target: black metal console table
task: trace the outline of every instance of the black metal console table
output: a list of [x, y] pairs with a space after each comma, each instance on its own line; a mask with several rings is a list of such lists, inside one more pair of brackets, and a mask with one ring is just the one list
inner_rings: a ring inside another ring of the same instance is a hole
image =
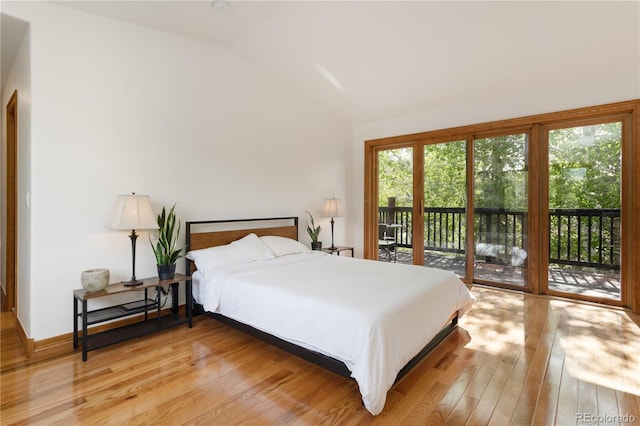
[[[106, 346], [175, 326], [186, 323], [192, 328], [192, 285], [190, 276], [176, 274], [174, 278], [160, 281], [157, 277], [145, 278], [142, 284], [137, 286], [126, 286], [121, 283], [111, 284], [103, 291], [91, 292], [81, 289], [74, 291], [74, 349], [77, 349], [80, 339], [78, 329], [78, 319], [82, 320], [82, 359], [86, 362], [87, 352]], [[129, 292], [137, 292], [144, 293], [144, 298], [134, 301], [89, 311], [87, 307], [88, 300]], [[89, 334], [88, 326], [139, 314], [144, 314], [142, 320], [103, 331]], [[161, 296], [164, 286], [170, 286], [172, 298], [171, 310], [169, 314], [162, 315]], [[181, 283], [183, 284], [186, 304], [185, 315], [181, 316], [179, 312], [178, 291]], [[149, 299], [149, 290], [155, 290], [156, 300]], [[157, 314], [150, 318], [149, 314], [154, 312]], [[77, 308], [81, 305], [81, 313]]]

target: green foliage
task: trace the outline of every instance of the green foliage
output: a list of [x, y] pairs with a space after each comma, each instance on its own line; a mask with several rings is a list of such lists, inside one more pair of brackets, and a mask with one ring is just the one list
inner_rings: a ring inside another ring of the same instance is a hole
[[[621, 208], [621, 122], [597, 124], [549, 131], [549, 208]], [[474, 140], [474, 195], [475, 207], [499, 208], [526, 211], [528, 200], [528, 138], [526, 134], [515, 134]], [[425, 146], [424, 157], [425, 207], [466, 207], [466, 141], [452, 141]], [[396, 207], [413, 206], [413, 153], [411, 148], [399, 148], [381, 151], [378, 156], [378, 180], [379, 206], [386, 206], [389, 198], [396, 197]]]
[[315, 225], [314, 219], [310, 212], [306, 211], [310, 218], [310, 222], [308, 226], [307, 227], [307, 231], [311, 239], [311, 241], [315, 243], [318, 242], [318, 238], [321, 231], [321, 227], [320, 225], [316, 226]]
[[[549, 205], [550, 209], [561, 208], [619, 209], [621, 205], [621, 140], [622, 130], [620, 122], [553, 130], [549, 132]], [[570, 228], [566, 218], [552, 218], [550, 229], [550, 255], [555, 258], [588, 259], [598, 260], [602, 257], [604, 262], [614, 263], [619, 262], [620, 250], [619, 219], [595, 218], [590, 221], [584, 220], [577, 225], [574, 221]], [[598, 247], [602, 246], [611, 248], [611, 252], [606, 250], [601, 253]], [[560, 224], [561, 234], [555, 231]], [[586, 240], [590, 235], [592, 240]]]
[[391, 197], [396, 197], [396, 206], [411, 206], [413, 198], [413, 167], [412, 150], [409, 148], [401, 148], [399, 149], [385, 150], [380, 152], [378, 157], [379, 169], [378, 181], [379, 179], [379, 205], [383, 206], [387, 205], [387, 199]]
[[620, 208], [621, 202], [621, 122], [554, 130], [549, 133], [549, 203], [551, 208]]
[[527, 210], [527, 167], [525, 163], [527, 147], [527, 134], [513, 134], [504, 136], [480, 139], [474, 141], [474, 160], [475, 172], [474, 193], [475, 207], [482, 207], [501, 208], [515, 210]]
[[176, 229], [175, 203], [167, 214], [164, 205], [161, 212], [157, 217], [157, 221], [159, 228], [158, 242], [154, 245], [150, 237], [150, 242], [158, 265], [167, 265], [174, 264], [180, 256], [182, 249], [176, 248], [181, 225], [178, 221]]
[[424, 149], [424, 173], [425, 207], [464, 207], [466, 203], [466, 141], [461, 141], [426, 145]]

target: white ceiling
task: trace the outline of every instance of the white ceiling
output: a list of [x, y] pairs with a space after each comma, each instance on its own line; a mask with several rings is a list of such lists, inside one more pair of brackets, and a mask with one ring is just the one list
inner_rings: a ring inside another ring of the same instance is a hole
[[209, 1], [70, 1], [59, 4], [225, 45], [251, 61], [279, 76], [350, 123], [357, 124], [479, 101], [488, 97], [500, 97], [619, 75], [640, 74], [640, 3], [636, 1], [618, 2], [565, 2], [405, 1], [230, 1], [226, 11], [215, 10]]

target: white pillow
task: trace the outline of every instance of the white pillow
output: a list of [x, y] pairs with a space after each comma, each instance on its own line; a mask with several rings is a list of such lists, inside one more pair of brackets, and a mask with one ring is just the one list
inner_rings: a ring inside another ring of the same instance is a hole
[[243, 238], [226, 245], [197, 250], [192, 250], [187, 253], [187, 257], [195, 262], [197, 269], [201, 271], [204, 275], [208, 275], [217, 269], [228, 266], [252, 261], [273, 259], [274, 255], [270, 248], [265, 244], [254, 234], [250, 234]]
[[235, 247], [253, 260], [267, 260], [272, 259], [276, 256], [274, 253], [256, 234], [252, 233], [239, 240], [230, 243], [230, 246]]
[[218, 268], [242, 262], [245, 257], [237, 250], [229, 245], [225, 245], [199, 250], [194, 250], [187, 253], [187, 257], [195, 262], [197, 269], [203, 271], [203, 273], [209, 270], [214, 270]]
[[303, 253], [309, 253], [311, 250], [301, 243], [295, 240], [288, 238], [276, 236], [264, 236], [259, 238], [272, 250], [276, 257], [281, 256], [292, 254]]

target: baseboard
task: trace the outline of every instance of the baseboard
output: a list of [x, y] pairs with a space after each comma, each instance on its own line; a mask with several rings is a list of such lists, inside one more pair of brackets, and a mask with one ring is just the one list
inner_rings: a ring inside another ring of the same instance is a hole
[[[31, 341], [31, 355], [28, 357], [31, 362], [35, 362], [63, 355], [70, 354], [77, 351], [81, 352], [81, 342], [78, 349], [73, 349], [73, 332], [33, 342], [33, 339], [27, 339]], [[90, 328], [91, 333], [103, 331], [123, 326], [135, 322], [140, 321], [142, 314]], [[184, 316], [186, 311], [186, 305], [179, 305], [179, 314]], [[161, 311], [162, 316], [171, 313], [171, 307]], [[148, 318], [156, 318], [156, 313], [151, 311]], [[78, 336], [82, 335], [81, 329]]]
[[25, 354], [28, 360], [32, 360], [34, 353], [34, 339], [27, 337], [26, 333], [23, 328], [21, 323], [17, 317], [15, 319], [15, 326], [19, 341], [22, 345]]

